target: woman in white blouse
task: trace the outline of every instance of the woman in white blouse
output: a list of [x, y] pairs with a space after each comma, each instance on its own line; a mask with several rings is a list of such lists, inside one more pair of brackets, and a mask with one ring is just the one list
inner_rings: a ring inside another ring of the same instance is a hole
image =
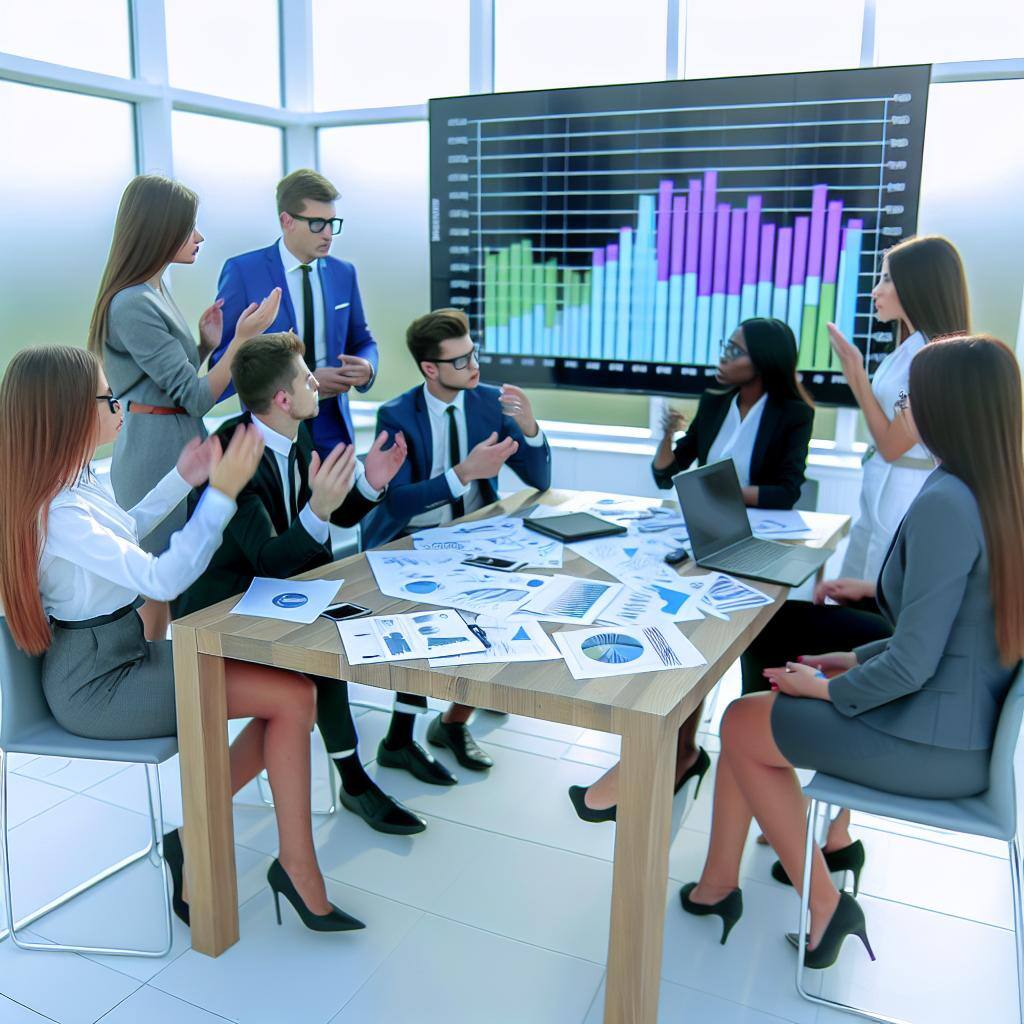
[[[96, 447], [113, 442], [124, 421], [97, 358], [79, 348], [52, 346], [22, 350], [11, 362], [0, 386], [0, 594], [11, 634], [22, 651], [42, 657], [43, 690], [56, 720], [70, 732], [99, 739], [130, 739], [174, 734], [176, 727], [171, 642], [146, 640], [137, 610], [142, 593], [165, 601], [177, 596], [203, 573], [236, 509], [235, 499], [260, 462], [264, 442], [255, 427], [240, 427], [223, 453], [217, 439], [189, 441], [169, 473], [132, 509], [122, 510], [110, 489], [88, 466]], [[226, 668], [227, 716], [252, 719], [230, 747], [232, 790], [237, 791], [266, 766], [274, 792], [281, 854], [267, 875], [273, 890], [285, 894], [308, 926], [317, 930], [345, 930], [363, 926], [329, 903], [313, 846], [310, 821], [309, 738], [316, 710], [314, 685], [304, 677], [275, 668], [228, 662]], [[138, 540], [160, 524], [193, 488], [210, 481], [192, 517], [171, 537], [167, 550], [157, 556], [142, 549]], [[188, 924], [180, 835], [175, 831], [164, 837], [164, 852], [174, 878], [174, 911]]]
[[862, 352], [849, 342], [833, 323], [829, 325], [830, 340], [873, 439], [864, 459], [859, 513], [851, 533], [841, 572], [842, 578], [867, 581], [872, 590], [892, 538], [912, 502], [935, 465], [926, 448], [910, 434], [904, 418], [893, 411], [907, 392], [911, 360], [926, 343], [936, 337], [969, 333], [969, 300], [964, 268], [956, 247], [942, 236], [923, 236], [909, 239], [890, 249], [883, 259], [880, 277], [872, 293], [878, 321], [892, 322], [897, 346], [881, 361], [869, 382]]

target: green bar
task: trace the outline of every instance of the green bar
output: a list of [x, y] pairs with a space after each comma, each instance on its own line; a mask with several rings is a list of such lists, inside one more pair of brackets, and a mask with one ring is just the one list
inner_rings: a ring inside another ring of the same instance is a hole
[[583, 271], [580, 292], [580, 306], [589, 308], [591, 301], [591, 270]]
[[558, 272], [556, 260], [550, 260], [545, 266], [545, 286], [544, 291], [545, 313], [545, 327], [550, 328], [554, 327], [556, 321]]
[[521, 242], [522, 288], [522, 301], [523, 311], [528, 314], [532, 314], [534, 303], [533, 272], [533, 264], [532, 241], [528, 239]]
[[578, 294], [579, 282], [577, 273], [567, 268], [563, 273], [564, 296], [563, 303], [565, 308], [575, 307], [578, 303]]
[[520, 316], [522, 308], [522, 251], [520, 243], [514, 243], [510, 248], [510, 273], [509, 296], [510, 315], [514, 320]]
[[497, 252], [497, 302], [496, 325], [500, 327], [507, 326], [509, 321], [509, 254], [508, 249], [502, 249]]
[[811, 369], [814, 361], [814, 342], [817, 320], [817, 306], [804, 305], [800, 331], [798, 369]]
[[821, 294], [815, 340], [815, 355], [813, 369], [830, 369], [832, 352], [828, 336], [827, 325], [835, 317], [835, 304], [837, 287], [835, 283], [822, 283], [821, 288]]
[[[497, 324], [497, 305], [496, 282], [498, 270], [496, 253], [487, 253], [485, 263], [484, 296], [484, 313], [485, 335], [489, 335]], [[491, 337], [488, 343], [493, 344], [495, 339]]]

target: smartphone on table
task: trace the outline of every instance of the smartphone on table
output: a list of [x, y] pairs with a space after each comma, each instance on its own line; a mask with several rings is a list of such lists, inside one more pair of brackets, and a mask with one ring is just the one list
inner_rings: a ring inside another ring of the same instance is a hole
[[461, 561], [463, 565], [497, 571], [510, 572], [518, 571], [526, 566], [526, 562], [490, 556], [470, 556]]
[[361, 605], [349, 602], [343, 602], [326, 608], [320, 615], [336, 621], [341, 621], [369, 614], [370, 609]]

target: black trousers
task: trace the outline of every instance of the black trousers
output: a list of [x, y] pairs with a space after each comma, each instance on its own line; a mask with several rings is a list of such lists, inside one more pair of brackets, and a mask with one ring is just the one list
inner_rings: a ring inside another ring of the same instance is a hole
[[308, 677], [315, 683], [317, 691], [317, 725], [323, 737], [327, 751], [332, 754], [353, 750], [357, 747], [358, 739], [350, 707], [347, 681], [312, 675]]
[[805, 601], [786, 601], [741, 657], [743, 694], [770, 690], [770, 684], [762, 673], [765, 668], [780, 667], [802, 655], [814, 655], [851, 650], [859, 645], [891, 636], [891, 629], [873, 601], [869, 600], [852, 605], [818, 605]]

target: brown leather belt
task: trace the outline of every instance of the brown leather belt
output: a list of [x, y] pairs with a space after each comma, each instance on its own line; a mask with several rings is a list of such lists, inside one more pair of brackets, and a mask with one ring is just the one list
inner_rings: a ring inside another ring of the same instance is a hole
[[135, 414], [168, 415], [188, 415], [188, 411], [182, 407], [165, 407], [149, 405], [131, 401], [128, 404], [128, 412]]

